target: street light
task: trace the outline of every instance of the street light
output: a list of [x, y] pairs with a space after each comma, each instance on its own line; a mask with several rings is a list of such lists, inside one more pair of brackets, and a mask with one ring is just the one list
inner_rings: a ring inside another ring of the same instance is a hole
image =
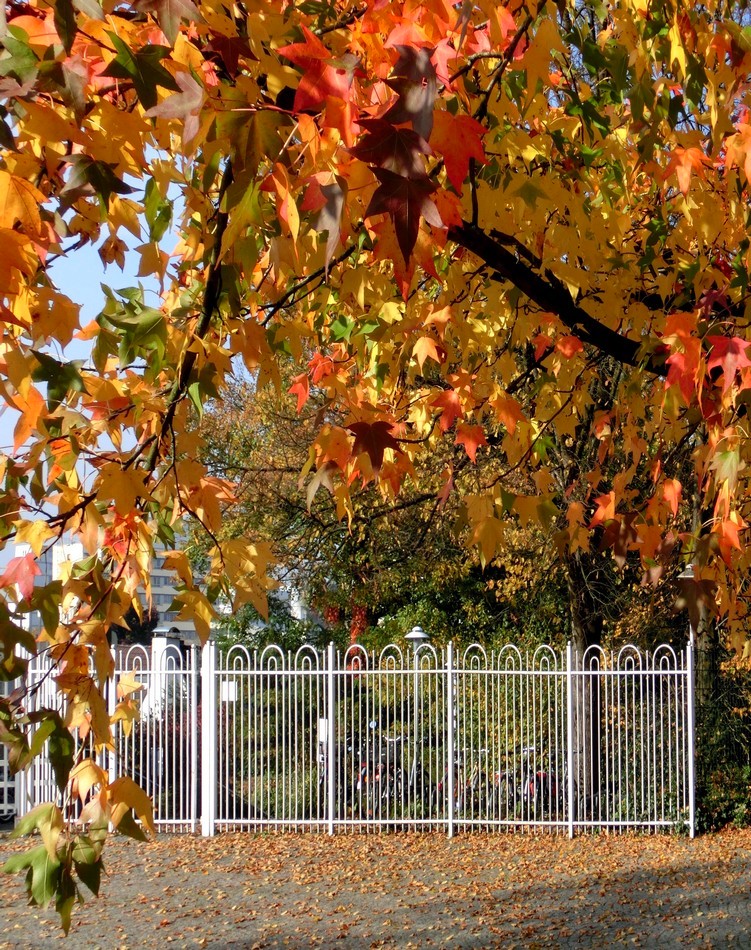
[[[690, 565], [683, 570], [678, 576], [677, 581], [693, 581], [695, 577], [694, 565]], [[689, 641], [692, 648], [695, 646], [695, 636], [696, 632], [691, 617], [691, 610], [688, 611], [689, 619]]]
[[414, 713], [413, 719], [414, 723], [414, 751], [410, 774], [410, 786], [416, 792], [416, 781], [418, 762], [418, 749], [422, 747], [419, 738], [419, 713], [420, 709], [419, 694], [419, 650], [430, 639], [428, 634], [417, 624], [406, 636], [406, 640], [413, 646], [413, 691]]

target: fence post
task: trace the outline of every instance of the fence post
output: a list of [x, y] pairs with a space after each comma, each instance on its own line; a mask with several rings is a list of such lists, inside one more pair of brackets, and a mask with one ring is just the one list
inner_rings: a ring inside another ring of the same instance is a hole
[[335, 657], [335, 646], [333, 641], [328, 644], [327, 657], [327, 748], [326, 752], [328, 803], [327, 813], [328, 821], [328, 834], [334, 836], [334, 829], [337, 767], [338, 768], [336, 749], [336, 727]]
[[198, 678], [199, 674], [198, 653], [196, 645], [191, 645], [190, 650], [189, 682], [190, 696], [190, 777], [189, 789], [190, 799], [189, 813], [191, 832], [195, 833], [199, 821], [198, 790], [199, 760], [198, 751]]
[[217, 781], [217, 714], [216, 691], [216, 644], [209, 640], [202, 647], [201, 680], [201, 832], [204, 837], [212, 837], [215, 832], [215, 821]]
[[572, 642], [568, 640], [566, 654], [567, 659], [566, 670], [567, 702], [567, 748], [566, 752], [567, 762], [567, 791], [568, 813], [568, 832], [569, 838], [574, 838], [574, 720], [573, 649]]
[[453, 838], [454, 834], [455, 808], [455, 781], [454, 762], [455, 754], [454, 750], [455, 740], [455, 700], [453, 684], [454, 674], [454, 667], [453, 642], [449, 641], [447, 649], [447, 664], [446, 671], [447, 677], [446, 688], [447, 732], [447, 785], [448, 805], [447, 834], [449, 838]]
[[691, 838], [695, 837], [696, 814], [695, 791], [695, 684], [694, 651], [693, 643], [690, 639], [686, 649], [687, 712], [688, 724], [688, 777], [689, 809], [689, 829]]

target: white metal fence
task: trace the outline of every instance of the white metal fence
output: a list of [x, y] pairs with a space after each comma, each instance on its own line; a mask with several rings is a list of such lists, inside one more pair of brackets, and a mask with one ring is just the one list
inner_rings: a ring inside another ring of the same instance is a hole
[[[615, 653], [592, 649], [580, 658], [570, 646], [561, 653], [545, 646], [527, 655], [512, 647], [489, 653], [477, 645], [457, 653], [451, 644], [441, 652], [428, 645], [404, 651], [393, 645], [375, 656], [356, 646], [341, 654], [331, 645], [324, 653], [305, 646], [292, 655], [272, 646], [259, 653], [237, 646], [222, 654], [210, 643], [201, 651], [170, 648], [152, 665], [148, 651], [136, 646], [118, 660], [118, 675], [130, 671], [143, 686], [141, 719], [127, 736], [120, 730], [106, 764], [113, 774], [130, 774], [154, 798], [156, 824], [163, 830], [201, 830], [205, 836], [224, 829], [358, 831], [390, 828], [507, 830], [542, 828], [572, 834], [581, 829], [685, 828], [694, 834], [693, 658], [690, 646], [678, 653], [664, 646], [649, 654], [629, 646]], [[22, 781], [22, 809], [56, 795], [50, 773], [41, 762]]]

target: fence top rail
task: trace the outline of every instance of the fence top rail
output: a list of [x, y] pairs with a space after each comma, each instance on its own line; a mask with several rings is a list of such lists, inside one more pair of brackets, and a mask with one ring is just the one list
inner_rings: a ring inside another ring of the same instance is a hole
[[[643, 650], [632, 644], [608, 651], [596, 646], [590, 647], [581, 655], [572, 649], [572, 666], [569, 672], [566, 651], [544, 644], [533, 651], [523, 651], [513, 643], [491, 651], [480, 644], [472, 644], [459, 650], [452, 650], [451, 670], [456, 673], [557, 674], [605, 675], [618, 673], [647, 674], [683, 673], [687, 670], [687, 653], [664, 643], [651, 651]], [[333, 673], [388, 674], [446, 672], [449, 667], [449, 648], [422, 643], [416, 649], [393, 642], [379, 651], [369, 651], [359, 644], [354, 644], [343, 651], [335, 651]], [[329, 669], [328, 651], [305, 644], [293, 652], [272, 644], [259, 651], [237, 644], [218, 654], [217, 672], [225, 674], [252, 672], [285, 673], [321, 673]]]

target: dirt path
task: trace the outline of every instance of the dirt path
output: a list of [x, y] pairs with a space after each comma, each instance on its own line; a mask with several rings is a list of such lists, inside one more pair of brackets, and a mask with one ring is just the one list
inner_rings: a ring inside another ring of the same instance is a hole
[[[691, 840], [674, 837], [584, 837], [573, 840], [543, 836], [465, 836], [449, 841], [438, 835], [341, 836], [332, 840], [322, 836], [223, 835], [214, 839], [162, 836], [145, 846], [116, 838], [104, 853], [110, 877], [104, 881], [102, 896], [75, 910], [69, 941], [78, 948], [249, 947], [402, 948], [571, 947], [633, 946], [652, 947], [751, 947], [751, 831], [743, 830]], [[5, 878], [0, 916], [0, 948], [64, 946], [54, 912], [25, 906], [21, 878]], [[2, 860], [19, 844], [0, 839]]]

